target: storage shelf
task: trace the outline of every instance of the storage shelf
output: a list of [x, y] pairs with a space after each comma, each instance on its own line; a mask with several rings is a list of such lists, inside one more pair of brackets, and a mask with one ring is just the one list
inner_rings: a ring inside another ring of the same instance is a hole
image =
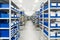
[[[0, 38], [1, 40], [13, 40], [12, 38], [14, 37], [14, 40], [18, 40], [19, 37], [20, 36], [20, 33], [18, 37], [18, 33], [19, 33], [19, 27], [21, 26], [19, 24], [20, 24], [20, 21], [19, 19], [21, 14], [20, 14], [20, 11], [19, 8], [17, 7], [17, 5], [15, 5], [15, 3], [11, 1], [11, 4], [10, 4], [10, 0], [3, 0], [3, 1], [0, 1], [0, 33], [1, 35], [0, 35]], [[14, 6], [14, 8], [12, 9], [10, 5]], [[13, 37], [11, 35], [13, 34]], [[14, 23], [12, 24], [12, 23]], [[11, 34], [11, 33], [13, 33]], [[13, 15], [12, 15], [13, 14]], [[14, 25], [13, 25], [14, 24]], [[13, 30], [12, 29], [13, 29]]]
[[[60, 24], [60, 21], [59, 21], [60, 20], [60, 14], [59, 13], [60, 13], [60, 0], [49, 0], [49, 1], [48, 0], [44, 3], [42, 4], [40, 9], [42, 9], [42, 10], [40, 10], [40, 14], [44, 15], [42, 16], [42, 23], [43, 25], [42, 25], [44, 28], [42, 29], [43, 30], [43, 33], [48, 38], [48, 40], [50, 39], [57, 39], [57, 40], [60, 39], [60, 31], [59, 30], [60, 30], [60, 25], [59, 24]], [[46, 34], [48, 30], [48, 35]], [[51, 38], [50, 36], [52, 36]], [[42, 5], [44, 5], [42, 6]], [[44, 7], [42, 8], [42, 7]], [[41, 15], [40, 15], [41, 16]], [[40, 20], [39, 21], [40, 21]], [[59, 23], [58, 22], [59, 22]], [[44, 31], [45, 30], [45, 31]], [[58, 31], [57, 30], [58, 30]], [[51, 35], [50, 35], [51, 34]], [[53, 36], [52, 35], [53, 35]], [[54, 36], [55, 35], [55, 36]], [[58, 36], [59, 35], [59, 36]]]

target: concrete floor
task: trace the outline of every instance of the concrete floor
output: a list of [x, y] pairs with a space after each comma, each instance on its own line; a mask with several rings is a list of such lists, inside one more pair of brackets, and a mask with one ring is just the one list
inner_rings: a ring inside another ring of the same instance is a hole
[[25, 25], [26, 26], [21, 27], [24, 29], [22, 30], [20, 30], [20, 36], [19, 40], [45, 40], [45, 38], [43, 34], [42, 33], [39, 28], [37, 28], [33, 25], [32, 21], [27, 21]]

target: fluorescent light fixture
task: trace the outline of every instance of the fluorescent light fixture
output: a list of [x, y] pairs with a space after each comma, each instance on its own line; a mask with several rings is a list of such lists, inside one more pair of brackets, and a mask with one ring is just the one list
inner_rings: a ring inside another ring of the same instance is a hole
[[24, 2], [22, 1], [24, 0], [19, 0], [20, 3]]
[[32, 11], [25, 11], [25, 14], [28, 16], [32, 16], [34, 12]]
[[35, 0], [35, 3], [39, 2], [39, 0]]

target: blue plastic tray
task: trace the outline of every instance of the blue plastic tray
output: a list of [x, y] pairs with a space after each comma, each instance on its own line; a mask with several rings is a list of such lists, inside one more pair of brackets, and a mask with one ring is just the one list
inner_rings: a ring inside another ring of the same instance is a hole
[[44, 29], [44, 33], [48, 36], [48, 32], [45, 30]]
[[0, 8], [9, 8], [9, 4], [0, 4]]
[[48, 14], [44, 14], [44, 18], [48, 18]]
[[1, 16], [0, 17], [3, 18], [9, 18], [9, 14], [7, 13], [1, 13]]
[[9, 30], [3, 30], [5, 29], [1, 30], [0, 31], [0, 37], [9, 37]]
[[44, 26], [45, 24], [48, 28], [48, 22], [44, 22]]
[[0, 23], [0, 28], [9, 28], [9, 23], [2, 23], [1, 25]]

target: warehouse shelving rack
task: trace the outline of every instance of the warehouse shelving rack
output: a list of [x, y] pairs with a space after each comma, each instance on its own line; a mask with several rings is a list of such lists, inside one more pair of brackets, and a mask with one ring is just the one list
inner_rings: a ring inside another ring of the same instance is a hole
[[60, 12], [59, 14], [60, 8], [60, 0], [47, 0], [44, 4], [42, 12], [44, 13], [42, 13], [43, 15], [43, 19], [42, 17], [43, 20], [42, 26], [43, 25], [42, 27], [43, 33], [48, 39], [49, 40], [60, 40]]
[[40, 10], [39, 17], [39, 25], [42, 32], [43, 32], [42, 28], [43, 30], [43, 13], [44, 3], [42, 2], [40, 6]]
[[38, 28], [39, 26], [39, 17], [40, 11], [36, 11], [35, 13], [35, 17], [36, 21], [35, 19], [35, 24]]
[[18, 40], [18, 39], [20, 35], [19, 30], [19, 26], [20, 22], [19, 19], [20, 15], [19, 17], [20, 13], [19, 8], [10, 0], [2, 0], [4, 1], [0, 0], [0, 40]]

